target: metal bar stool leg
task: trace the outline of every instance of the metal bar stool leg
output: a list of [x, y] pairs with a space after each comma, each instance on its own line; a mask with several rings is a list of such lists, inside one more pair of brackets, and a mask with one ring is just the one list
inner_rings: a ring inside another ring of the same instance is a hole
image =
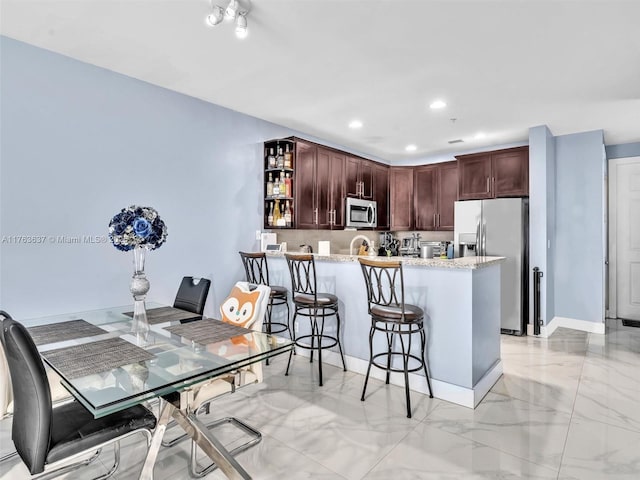
[[427, 353], [426, 346], [426, 335], [423, 326], [420, 331], [422, 348], [422, 353], [421, 357], [423, 364], [426, 379], [429, 392], [429, 397], [433, 399], [433, 395], [427, 363], [426, 354]]
[[[285, 376], [288, 376], [292, 357], [295, 347], [295, 334], [293, 340], [294, 343], [294, 347], [290, 352], [286, 370], [285, 372]], [[295, 321], [298, 313], [298, 309], [296, 308], [293, 319], [294, 326], [295, 325]]]
[[388, 385], [390, 382], [391, 362], [392, 358], [394, 334], [394, 326], [392, 326], [390, 332], [387, 324], [385, 327], [386, 331], [388, 351], [387, 360], [386, 381], [384, 382]]
[[400, 341], [402, 350], [404, 373], [405, 389], [407, 412], [407, 418], [411, 418], [411, 406], [409, 386], [408, 368], [409, 356], [411, 344], [411, 334], [409, 334], [408, 344], [408, 351], [405, 350], [405, 342], [402, 334], [400, 334]]
[[[267, 311], [266, 320], [267, 318], [266, 326], [267, 334], [271, 335], [272, 326], [271, 324], [272, 320], [273, 298], [271, 297], [267, 306]], [[269, 364], [269, 358], [267, 357], [266, 362], [267, 367]]]
[[[316, 322], [316, 333], [318, 336], [318, 341], [317, 345], [318, 349], [318, 355], [319, 377], [319, 386], [323, 386], [322, 357], [322, 337], [324, 330], [325, 310], [326, 309], [322, 308], [321, 327], [318, 331], [317, 316], [315, 318]], [[317, 310], [316, 308], [313, 314], [317, 315]]]
[[361, 398], [361, 402], [365, 400], [365, 394], [367, 386], [371, 368], [373, 361], [373, 340], [375, 329], [374, 325], [376, 321], [372, 320], [372, 325], [370, 330], [369, 339], [369, 345], [370, 357], [365, 379]]
[[340, 339], [340, 330], [341, 320], [340, 318], [338, 309], [336, 307], [335, 317], [336, 315], [337, 323], [337, 332], [336, 337], [341, 358], [343, 366], [343, 371], [347, 371], [343, 352]]

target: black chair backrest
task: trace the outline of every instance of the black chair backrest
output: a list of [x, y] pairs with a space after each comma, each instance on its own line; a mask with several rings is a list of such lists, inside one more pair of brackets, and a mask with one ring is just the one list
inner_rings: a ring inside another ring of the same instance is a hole
[[384, 262], [360, 258], [358, 260], [361, 266], [367, 289], [369, 314], [371, 311], [371, 306], [376, 305], [386, 307], [396, 307], [401, 309], [404, 317], [404, 286], [402, 266], [400, 262]]
[[246, 281], [253, 284], [260, 284], [269, 286], [269, 275], [267, 261], [265, 253], [261, 252], [254, 253], [244, 252], [239, 252], [244, 266], [246, 277]]
[[292, 289], [293, 295], [299, 294], [312, 295], [317, 301], [317, 295], [316, 274], [314, 258], [312, 254], [285, 254], [291, 277]]
[[6, 355], [11, 378], [14, 401], [14, 410], [12, 428], [12, 439], [19, 455], [32, 474], [43, 472], [49, 447], [52, 421], [52, 410], [51, 393], [44, 366], [33, 340], [25, 327], [2, 311], [2, 333], [0, 337]]
[[202, 315], [210, 287], [211, 281], [203, 278], [197, 279], [189, 276], [187, 277], [183, 277], [173, 305], [174, 307], [194, 313], [198, 315]]

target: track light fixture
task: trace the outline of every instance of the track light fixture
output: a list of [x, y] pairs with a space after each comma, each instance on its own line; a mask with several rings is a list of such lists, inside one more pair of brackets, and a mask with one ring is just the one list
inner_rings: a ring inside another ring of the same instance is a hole
[[210, 0], [211, 9], [211, 13], [205, 18], [205, 22], [208, 26], [213, 27], [221, 23], [223, 19], [234, 21], [235, 25], [235, 33], [238, 38], [244, 38], [248, 35], [247, 20], [247, 16], [251, 8], [251, 0], [230, 0], [226, 8], [213, 3], [214, 0]]

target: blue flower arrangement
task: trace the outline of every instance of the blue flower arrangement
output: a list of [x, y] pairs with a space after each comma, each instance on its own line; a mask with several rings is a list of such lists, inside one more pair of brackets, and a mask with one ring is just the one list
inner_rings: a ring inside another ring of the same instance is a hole
[[155, 209], [150, 207], [142, 207], [133, 205], [123, 209], [110, 220], [109, 227], [109, 237], [114, 246], [119, 250], [124, 251], [128, 251], [133, 249], [138, 246], [144, 246], [150, 250], [154, 250], [158, 248], [166, 241], [167, 235], [167, 228]]

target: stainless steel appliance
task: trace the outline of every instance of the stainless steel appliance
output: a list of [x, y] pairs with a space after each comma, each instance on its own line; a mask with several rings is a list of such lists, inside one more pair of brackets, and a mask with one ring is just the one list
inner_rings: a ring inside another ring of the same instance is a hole
[[346, 227], [365, 228], [372, 228], [377, 227], [377, 202], [366, 200], [348, 197], [346, 200]]
[[528, 312], [528, 198], [505, 198], [486, 200], [460, 201], [455, 202], [454, 219], [454, 233], [455, 251], [460, 252], [461, 243], [468, 244], [475, 244], [475, 251], [477, 256], [502, 256], [507, 258], [501, 266], [501, 332], [516, 335], [526, 334]]

